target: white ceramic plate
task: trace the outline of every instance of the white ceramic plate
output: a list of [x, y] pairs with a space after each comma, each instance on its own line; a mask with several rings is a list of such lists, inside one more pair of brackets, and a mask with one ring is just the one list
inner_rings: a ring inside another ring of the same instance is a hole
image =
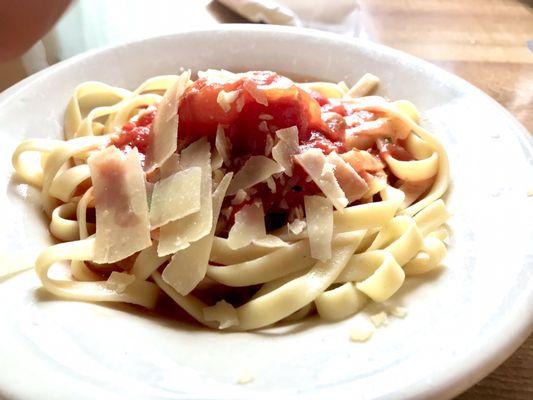
[[[78, 82], [97, 80], [132, 89], [151, 75], [176, 73], [181, 68], [271, 69], [294, 76], [311, 76], [325, 80], [354, 82], [366, 71], [382, 77], [382, 93], [393, 99], [406, 98], [416, 103], [423, 112], [424, 122], [444, 143], [449, 153], [453, 183], [447, 197], [454, 237], [442, 272], [409, 281], [395, 299], [410, 311], [405, 319], [393, 319], [367, 343], [350, 343], [348, 332], [351, 320], [333, 324], [312, 322], [249, 333], [218, 333], [123, 306], [112, 307], [56, 299], [42, 291], [33, 272], [23, 273], [0, 284], [0, 395], [10, 399], [122, 399], [302, 397], [320, 397], [360, 399], [448, 398], [458, 394], [491, 371], [519, 346], [532, 329], [533, 285], [532, 273], [533, 199], [527, 195], [533, 187], [531, 142], [526, 131], [502, 107], [466, 82], [423, 61], [385, 47], [319, 32], [265, 26], [233, 25], [157, 38], [82, 55], [57, 65], [16, 87], [0, 99], [0, 203], [2, 211], [0, 254], [31, 258], [51, 240], [34, 191], [12, 178], [10, 154], [21, 139], [36, 137], [60, 137], [64, 107]], [[235, 383], [247, 374], [255, 379], [245, 386]]]

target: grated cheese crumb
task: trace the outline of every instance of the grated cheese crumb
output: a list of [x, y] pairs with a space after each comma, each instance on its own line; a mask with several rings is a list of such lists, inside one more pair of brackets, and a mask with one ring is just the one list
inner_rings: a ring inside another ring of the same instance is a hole
[[292, 233], [296, 235], [302, 232], [306, 227], [306, 221], [300, 220], [301, 219], [296, 219], [289, 223], [288, 226], [288, 230]]
[[407, 314], [407, 309], [403, 307], [399, 306], [398, 306], [391, 309], [390, 312], [393, 316], [400, 318], [404, 318]]
[[354, 342], [365, 342], [371, 338], [375, 330], [374, 326], [365, 320], [357, 320], [351, 327], [349, 332], [350, 336], [350, 340]]
[[370, 319], [375, 326], [375, 327], [379, 327], [383, 325], [387, 325], [388, 323], [388, 319], [387, 314], [383, 311], [382, 311], [378, 313], [370, 316]]
[[273, 146], [274, 146], [274, 142], [271, 136], [269, 135], [268, 134], [266, 138], [265, 151], [265, 156], [269, 156], [272, 152]]
[[251, 374], [247, 373], [243, 373], [239, 378], [237, 381], [238, 384], [242, 385], [250, 383], [254, 381], [254, 378]]
[[258, 127], [261, 132], [268, 133], [269, 131], [268, 126], [266, 122], [267, 121], [261, 121], [258, 126]]
[[273, 116], [269, 114], [267, 114], [263, 113], [259, 115], [259, 119], [264, 120], [272, 120], [273, 118]]
[[231, 202], [232, 205], [236, 205], [240, 204], [245, 201], [251, 198], [249, 197], [248, 193], [245, 190], [241, 189], [239, 189], [234, 197]]
[[206, 321], [214, 321], [219, 323], [218, 329], [222, 330], [233, 326], [237, 326], [239, 322], [237, 313], [234, 307], [230, 304], [223, 300], [217, 302], [214, 306], [206, 307], [203, 308], [203, 314]]

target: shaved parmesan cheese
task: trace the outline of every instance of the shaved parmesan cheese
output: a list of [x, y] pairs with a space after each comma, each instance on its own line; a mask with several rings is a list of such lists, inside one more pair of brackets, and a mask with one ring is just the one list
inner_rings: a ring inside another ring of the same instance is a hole
[[212, 69], [208, 69], [204, 71], [198, 71], [197, 74], [199, 78], [207, 78], [211, 81], [223, 84], [226, 83], [234, 82], [240, 78], [239, 74], [234, 73], [223, 69], [218, 70]]
[[250, 199], [250, 198], [248, 194], [245, 190], [241, 189], [239, 189], [235, 195], [231, 202], [232, 205], [236, 205], [240, 204], [245, 201]]
[[369, 322], [365, 320], [360, 319], [355, 321], [355, 322], [350, 329], [350, 340], [356, 342], [364, 342], [371, 338], [375, 330], [374, 326]]
[[221, 215], [223, 215], [226, 219], [230, 219], [229, 218], [233, 210], [233, 208], [234, 207], [230, 206], [221, 211]]
[[[214, 172], [215, 172], [223, 166], [223, 159], [218, 151], [215, 149], [212, 155], [211, 163], [211, 167]], [[219, 177], [222, 178], [223, 174]]]
[[258, 125], [258, 127], [259, 131], [265, 133], [269, 133], [268, 125], [267, 125], [266, 121], [261, 121]]
[[274, 248], [285, 247], [289, 246], [289, 243], [285, 242], [280, 238], [274, 235], [267, 234], [264, 238], [255, 239], [251, 242], [257, 246], [269, 248]]
[[239, 322], [238, 316], [236, 311], [234, 307], [230, 304], [223, 300], [217, 302], [214, 306], [208, 307], [203, 307], [203, 316], [206, 321], [215, 321], [219, 323], [218, 328], [222, 330], [234, 326], [238, 326]]
[[265, 152], [265, 156], [269, 157], [268, 156], [272, 153], [274, 142], [271, 135], [267, 135], [266, 137]]
[[214, 238], [216, 228], [216, 224], [226, 191], [233, 175], [231, 173], [224, 176], [222, 180], [213, 194], [213, 223], [209, 235], [193, 243], [185, 249], [177, 252], [163, 271], [162, 275], [162, 279], [176, 290], [181, 295], [188, 295], [204, 278], [206, 274]]
[[243, 89], [247, 91], [250, 95], [256, 102], [265, 106], [268, 106], [268, 100], [266, 95], [264, 91], [259, 89], [258, 88], [256, 82], [250, 79], [246, 79], [243, 84]]
[[239, 96], [237, 100], [236, 101], [236, 110], [239, 114], [241, 112], [243, 107], [244, 107], [245, 101], [245, 100], [244, 96]]
[[112, 271], [107, 281], [107, 283], [110, 289], [114, 290], [118, 293], [123, 293], [128, 286], [135, 281], [135, 276], [127, 273], [122, 272]]
[[261, 113], [263, 114], [259, 114], [259, 116], [258, 116], [260, 120], [272, 120], [273, 118], [273, 116], [269, 114]]
[[380, 137], [393, 136], [394, 128], [391, 121], [387, 118], [378, 118], [377, 120], [371, 121], [366, 121], [354, 127], [349, 128], [345, 130], [346, 135], [345, 139], [347, 144], [353, 147], [356, 147], [358, 137], [361, 135], [376, 136]]
[[388, 319], [387, 314], [383, 311], [382, 311], [378, 313], [370, 316], [370, 319], [375, 326], [375, 327], [379, 327], [383, 325], [387, 325], [388, 323]]
[[181, 166], [185, 169], [195, 167], [199, 167], [202, 169], [200, 210], [195, 213], [161, 226], [160, 230], [158, 248], [158, 255], [162, 256], [174, 253], [189, 246], [191, 243], [196, 241], [209, 234], [213, 223], [212, 197], [211, 193], [212, 189], [212, 175], [210, 159], [211, 154], [209, 143], [203, 138], [192, 144], [182, 151], [181, 156]]
[[94, 261], [98, 263], [112, 263], [125, 258], [151, 245], [148, 209], [145, 180], [138, 152], [136, 148], [125, 155], [113, 145], [101, 151], [94, 154], [88, 160], [92, 180], [96, 215], [96, 229]]
[[356, 172], [354, 168], [341, 158], [336, 152], [332, 152], [327, 157], [327, 161], [335, 167], [334, 173], [337, 180], [345, 195], [350, 203], [363, 197], [363, 195], [367, 192], [368, 186], [363, 178]]
[[180, 158], [178, 153], [174, 153], [161, 165], [160, 170], [160, 179], [164, 179], [168, 177], [181, 170], [181, 168], [179, 164], [179, 160]]
[[334, 167], [328, 163], [322, 151], [318, 149], [310, 149], [305, 152], [297, 155], [295, 157], [298, 162], [331, 202], [338, 210], [342, 210], [349, 203], [334, 174]]
[[231, 104], [236, 100], [238, 96], [240, 91], [238, 90], [227, 92], [226, 93], [223, 89], [218, 93], [217, 98], [217, 102], [222, 109], [225, 113], [229, 112], [231, 109]]
[[289, 232], [294, 234], [297, 235], [299, 234], [305, 229], [307, 225], [305, 221], [299, 219], [295, 219], [290, 223], [288, 224], [288, 228]]
[[276, 193], [277, 187], [276, 189], [276, 184], [272, 177], [270, 177], [266, 179], [267, 186], [268, 186], [272, 193]]
[[226, 166], [230, 165], [231, 160], [230, 157], [231, 147], [231, 143], [227, 139], [225, 135], [223, 126], [219, 124], [217, 127], [215, 142], [215, 147], [218, 152], [222, 158]]
[[177, 147], [178, 125], [178, 105], [183, 94], [188, 85], [190, 77], [190, 71], [186, 71], [180, 75], [174, 84], [168, 88], [159, 104], [153, 121], [151, 133], [151, 139], [147, 150], [145, 168], [148, 172], [152, 171], [166, 161], [167, 158], [176, 151]]
[[262, 203], [256, 202], [256, 203], [246, 205], [239, 211], [235, 214], [235, 222], [228, 234], [228, 246], [233, 250], [241, 248], [251, 243], [256, 239], [262, 239], [266, 237], [266, 231], [264, 217], [264, 213]]
[[254, 381], [254, 377], [252, 375], [248, 373], [245, 373], [241, 375], [237, 381], [238, 384], [242, 385], [250, 383]]
[[394, 316], [398, 318], [404, 318], [407, 314], [407, 310], [405, 307], [397, 306], [390, 310], [390, 313]]
[[272, 148], [272, 158], [284, 168], [285, 172], [288, 176], [292, 176], [293, 156], [299, 153], [299, 145], [298, 130], [296, 126], [294, 126], [289, 128], [277, 130], [276, 135], [280, 141]]
[[283, 171], [283, 168], [277, 163], [271, 159], [264, 156], [251, 156], [246, 162], [240, 170], [236, 174], [228, 190], [228, 195], [235, 195], [239, 189], [247, 189], [265, 180], [272, 175]]
[[325, 261], [331, 258], [331, 245], [333, 234], [333, 210], [331, 204], [326, 198], [319, 196], [304, 196], [304, 202], [305, 210], [310, 246], [312, 257], [321, 261]]
[[154, 229], [173, 221], [199, 211], [200, 207], [200, 202], [202, 170], [198, 167], [194, 167], [183, 171], [178, 172], [158, 182], [154, 186], [151, 199], [150, 218], [151, 229]]

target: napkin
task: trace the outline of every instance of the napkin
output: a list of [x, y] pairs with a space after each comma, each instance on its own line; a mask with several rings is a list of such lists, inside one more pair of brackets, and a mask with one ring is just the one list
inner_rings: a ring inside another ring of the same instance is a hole
[[263, 0], [217, 0], [222, 4], [252, 22], [260, 22], [281, 25], [301, 26], [331, 31], [339, 33], [352, 34], [356, 33], [358, 26], [358, 7], [357, 0]]

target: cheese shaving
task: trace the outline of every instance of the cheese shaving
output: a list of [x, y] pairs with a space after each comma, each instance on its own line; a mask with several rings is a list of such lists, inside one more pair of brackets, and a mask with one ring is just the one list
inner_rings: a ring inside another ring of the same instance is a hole
[[188, 295], [204, 278], [206, 274], [214, 238], [216, 226], [226, 191], [232, 178], [232, 173], [225, 175], [213, 194], [213, 223], [209, 235], [193, 243], [185, 249], [177, 252], [163, 271], [162, 275], [162, 279], [175, 289], [181, 295]]
[[154, 186], [151, 199], [150, 218], [151, 229], [155, 229], [173, 221], [194, 213], [200, 210], [201, 198], [201, 186], [202, 170], [198, 167], [194, 167], [183, 171], [178, 172], [158, 182]]
[[265, 133], [269, 133], [268, 125], [267, 125], [266, 121], [261, 121], [258, 126], [259, 131]]
[[398, 318], [404, 318], [407, 314], [407, 310], [405, 307], [397, 306], [395, 307], [394, 307], [390, 310], [390, 314]]
[[254, 81], [250, 80], [251, 79], [246, 79], [243, 85], [243, 89], [247, 91], [254, 100], [258, 103], [265, 106], [268, 106], [268, 99], [264, 91], [259, 89]]
[[180, 158], [178, 153], [174, 153], [161, 165], [160, 170], [160, 178], [161, 180], [166, 178], [181, 170], [181, 168], [179, 162]]
[[250, 383], [254, 381], [254, 377], [252, 375], [248, 373], [245, 373], [241, 375], [237, 381], [238, 384], [242, 385]]
[[[216, 170], [219, 170], [223, 165], [224, 161], [219, 152], [215, 149], [213, 152], [211, 162], [211, 166], [213, 173], [218, 172], [220, 172]], [[222, 178], [223, 174], [222, 175], [218, 177], [220, 178], [217, 182]], [[213, 176], [213, 181], [215, 181], [215, 176]]]
[[272, 177], [272, 176], [268, 178], [267, 177], [266, 182], [268, 187], [272, 193], [276, 193], [277, 187], [276, 189], [276, 184]]
[[214, 321], [219, 323], [218, 328], [222, 330], [234, 326], [238, 326], [239, 322], [238, 316], [236, 311], [234, 307], [230, 304], [223, 300], [217, 302], [214, 306], [208, 307], [203, 307], [203, 315], [206, 321]]
[[298, 130], [296, 126], [294, 126], [289, 128], [277, 130], [276, 135], [280, 141], [272, 148], [272, 158], [284, 168], [285, 172], [288, 176], [292, 176], [292, 172], [293, 162], [292, 157], [299, 153], [299, 145]]
[[246, 162], [240, 170], [236, 174], [228, 190], [228, 195], [235, 195], [239, 189], [246, 189], [266, 180], [267, 178], [276, 173], [282, 172], [283, 168], [277, 163], [271, 159], [264, 156], [251, 156]]
[[284, 241], [280, 238], [276, 236], [268, 234], [263, 238], [255, 239], [251, 242], [255, 245], [260, 247], [273, 248], [286, 247], [290, 244]]
[[298, 219], [294, 219], [292, 222], [287, 225], [288, 227], [288, 231], [293, 234], [296, 235], [300, 234], [305, 229], [307, 225], [305, 221]]
[[244, 247], [251, 243], [256, 239], [262, 239], [266, 237], [266, 232], [262, 202], [257, 202], [255, 203], [246, 205], [235, 214], [235, 222], [228, 234], [228, 246], [234, 250]]
[[365, 180], [356, 172], [354, 168], [340, 157], [336, 152], [332, 152], [327, 157], [327, 161], [334, 166], [334, 174], [338, 182], [346, 197], [350, 203], [363, 197], [363, 195], [368, 191], [368, 186]]
[[340, 210], [344, 209], [349, 202], [334, 175], [334, 166], [328, 163], [322, 151], [318, 149], [310, 149], [305, 152], [297, 155], [295, 157], [298, 162], [336, 208]]
[[113, 145], [91, 156], [88, 160], [94, 191], [94, 199], [96, 214], [96, 236], [94, 261], [98, 263], [112, 263], [125, 258], [151, 245], [147, 197], [144, 173], [141, 166], [139, 155], [136, 148], [125, 155]]
[[231, 151], [231, 144], [228, 140], [225, 134], [223, 126], [219, 124], [217, 127], [215, 142], [215, 147], [219, 154], [222, 158], [224, 163], [226, 166], [230, 165], [231, 161], [230, 155]]
[[370, 316], [370, 320], [371, 320], [375, 327], [379, 327], [383, 325], [387, 325], [388, 323], [388, 319], [387, 314], [383, 311], [380, 312]]
[[200, 210], [195, 213], [162, 226], [160, 230], [158, 248], [158, 255], [161, 256], [172, 254], [179, 250], [186, 248], [193, 242], [200, 239], [209, 233], [213, 224], [212, 219], [213, 214], [211, 193], [212, 189], [212, 175], [210, 159], [211, 154], [209, 143], [204, 139], [200, 139], [183, 150], [181, 154], [181, 164], [183, 168], [201, 167], [202, 172]]
[[267, 135], [266, 139], [265, 148], [265, 156], [267, 156], [268, 157], [272, 152], [273, 147], [274, 143], [273, 139], [271, 135]]
[[244, 96], [239, 96], [237, 100], [236, 101], [236, 111], [240, 113], [241, 112], [243, 108], [245, 103], [245, 99]]
[[239, 189], [232, 200], [231, 199], [231, 204], [233, 205], [237, 205], [242, 203], [245, 201], [250, 199], [249, 195], [248, 194], [245, 190], [241, 189]]
[[166, 161], [167, 158], [176, 151], [177, 147], [178, 125], [178, 105], [183, 94], [188, 85], [190, 77], [190, 71], [186, 71], [180, 75], [174, 84], [167, 89], [159, 105], [153, 121], [151, 133], [151, 140], [147, 150], [145, 168], [147, 172], [152, 171]]
[[227, 113], [231, 110], [231, 104], [236, 100], [238, 96], [240, 91], [238, 90], [227, 92], [223, 90], [222, 90], [218, 93], [217, 98], [217, 102], [224, 112]]
[[135, 281], [135, 276], [127, 273], [122, 272], [112, 271], [107, 281], [110, 289], [114, 290], [118, 293], [124, 292], [129, 285]]
[[333, 234], [333, 210], [331, 204], [326, 198], [319, 196], [304, 196], [304, 202], [305, 210], [311, 253], [312, 257], [321, 261], [325, 261], [331, 258], [331, 245]]

